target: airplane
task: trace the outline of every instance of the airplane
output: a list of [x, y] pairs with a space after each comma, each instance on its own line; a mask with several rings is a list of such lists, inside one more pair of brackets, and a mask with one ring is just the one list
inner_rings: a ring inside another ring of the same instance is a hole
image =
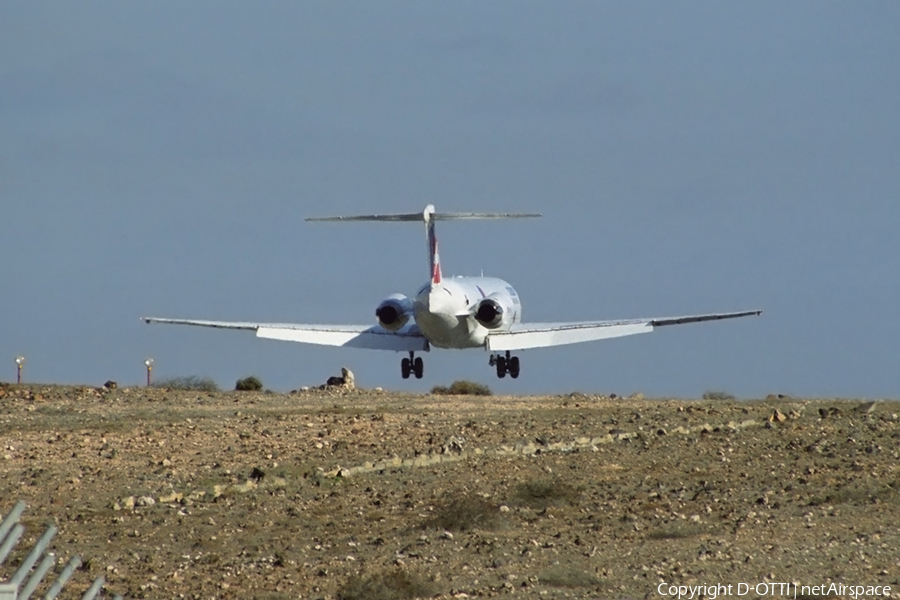
[[375, 310], [376, 325], [330, 325], [218, 321], [148, 317], [140, 318], [147, 323], [162, 323], [254, 331], [259, 338], [324, 345], [409, 352], [401, 361], [401, 374], [404, 379], [424, 377], [424, 361], [416, 352], [429, 352], [432, 347], [455, 349], [481, 348], [490, 352], [489, 365], [496, 369], [497, 377], [519, 378], [521, 363], [514, 351], [570, 344], [651, 332], [657, 327], [736, 318], [761, 314], [762, 310], [755, 310], [672, 317], [598, 321], [546, 323], [523, 323], [521, 298], [508, 282], [495, 277], [443, 277], [435, 228], [436, 221], [541, 217], [541, 214], [471, 213], [440, 213], [430, 204], [421, 213], [413, 213], [310, 218], [305, 221], [334, 222], [379, 221], [384, 222], [424, 222], [429, 256], [429, 279], [412, 298], [395, 292], [382, 300]]

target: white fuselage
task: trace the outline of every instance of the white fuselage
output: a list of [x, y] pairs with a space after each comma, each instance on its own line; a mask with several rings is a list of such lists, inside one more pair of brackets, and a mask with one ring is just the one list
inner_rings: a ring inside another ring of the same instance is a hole
[[[467, 348], [484, 347], [488, 333], [508, 330], [511, 325], [521, 320], [521, 305], [518, 295], [509, 283], [498, 278], [482, 277], [455, 277], [444, 279], [438, 283], [428, 283], [419, 290], [413, 301], [414, 319], [421, 332], [433, 346], [443, 348]], [[485, 301], [502, 308], [494, 323], [481, 323], [476, 316], [479, 306]]]

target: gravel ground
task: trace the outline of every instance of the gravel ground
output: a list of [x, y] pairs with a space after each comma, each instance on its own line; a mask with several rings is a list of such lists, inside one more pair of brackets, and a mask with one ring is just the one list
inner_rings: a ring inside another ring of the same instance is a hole
[[[311, 391], [293, 395], [240, 392], [217, 393], [29, 385], [0, 385], [0, 513], [6, 514], [18, 498], [27, 502], [25, 541], [0, 570], [4, 581], [49, 520], [61, 529], [53, 545], [62, 559], [78, 553], [88, 560], [66, 593], [82, 592], [94, 577], [105, 575], [108, 591], [130, 598], [451, 598], [513, 596], [520, 598], [662, 598], [669, 585], [732, 585], [732, 597], [758, 597], [757, 584], [798, 584], [797, 598], [853, 597], [845, 590], [827, 590], [829, 584], [900, 587], [900, 402], [775, 397], [744, 401], [614, 398], [576, 394], [554, 397], [490, 397], [414, 395], [368, 391]], [[768, 586], [768, 597], [793, 596], [794, 588]], [[739, 583], [749, 584], [751, 592], [738, 596]]]

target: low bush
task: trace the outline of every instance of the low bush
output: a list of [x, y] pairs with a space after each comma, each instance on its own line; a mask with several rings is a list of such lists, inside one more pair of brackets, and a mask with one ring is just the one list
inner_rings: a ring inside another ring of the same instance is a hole
[[735, 400], [736, 398], [734, 395], [727, 392], [721, 391], [706, 391], [702, 397], [705, 400]]
[[193, 391], [216, 392], [220, 391], [219, 387], [211, 378], [195, 376], [181, 376], [158, 381], [151, 385], [155, 388], [163, 388], [171, 390], [184, 391]]
[[237, 380], [235, 388], [236, 391], [259, 391], [263, 389], [263, 384], [256, 376], [250, 376], [245, 378]]
[[436, 592], [435, 587], [431, 582], [418, 574], [399, 569], [394, 569], [364, 576], [352, 576], [337, 592], [336, 597], [340, 600], [408, 600], [433, 596]]
[[654, 530], [648, 531], [646, 538], [650, 540], [666, 540], [683, 539], [698, 536], [708, 532], [707, 528], [697, 525], [677, 522], [672, 524], [662, 526]]
[[466, 531], [474, 529], [493, 530], [499, 527], [502, 522], [501, 514], [498, 506], [479, 496], [465, 494], [450, 499], [442, 505], [435, 508], [433, 517], [424, 522], [422, 527], [426, 529], [439, 529], [449, 531]]
[[513, 503], [536, 509], [544, 509], [550, 506], [573, 505], [577, 503], [581, 493], [576, 487], [559, 479], [530, 481], [518, 485], [515, 489], [513, 497]]
[[560, 588], [586, 588], [597, 587], [603, 584], [603, 581], [586, 570], [580, 569], [574, 566], [557, 566], [542, 572], [538, 576], [539, 582], [549, 586]]
[[450, 387], [436, 386], [430, 392], [436, 395], [473, 395], [488, 396], [492, 394], [490, 388], [486, 385], [466, 380], [458, 380], [452, 383]]

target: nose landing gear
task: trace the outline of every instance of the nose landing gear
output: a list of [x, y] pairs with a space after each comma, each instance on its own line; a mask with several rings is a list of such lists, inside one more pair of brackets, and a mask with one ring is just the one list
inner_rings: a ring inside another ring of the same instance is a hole
[[409, 351], [409, 358], [403, 358], [401, 362], [401, 374], [403, 379], [408, 379], [411, 373], [415, 375], [415, 378], [420, 379], [423, 377], [424, 368], [424, 364], [421, 357], [415, 357], [413, 351]]
[[520, 371], [520, 366], [519, 357], [511, 356], [509, 351], [506, 351], [504, 355], [495, 354], [490, 356], [489, 365], [496, 368], [498, 378], [504, 378], [507, 373], [514, 379], [518, 378]]

